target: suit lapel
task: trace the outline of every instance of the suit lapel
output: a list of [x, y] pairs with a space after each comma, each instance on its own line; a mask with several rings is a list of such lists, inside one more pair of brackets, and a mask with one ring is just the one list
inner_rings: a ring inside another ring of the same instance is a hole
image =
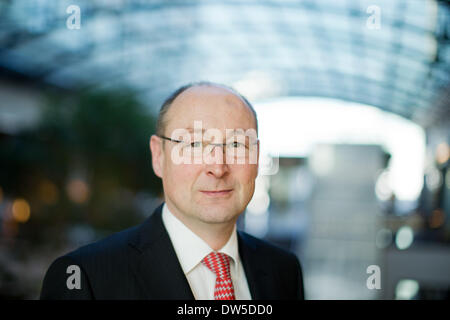
[[[130, 265], [144, 293], [143, 299], [189, 300], [195, 299], [177, 257], [167, 232], [162, 221], [162, 204], [154, 212], [138, 229], [134, 236], [129, 241], [129, 256]], [[266, 299], [270, 299], [273, 288], [268, 275], [271, 271], [266, 269], [267, 263], [258, 254], [258, 246], [252, 239], [244, 233], [238, 231], [238, 240], [239, 252], [243, 265], [252, 299], [257, 300]]]
[[253, 300], [269, 299], [271, 291], [268, 274], [268, 270], [264, 269], [268, 262], [264, 262], [257, 253], [257, 244], [249, 237], [244, 233], [238, 231], [238, 236], [239, 252], [246, 276], [250, 291]]
[[162, 204], [154, 212], [140, 227], [135, 238], [130, 239], [130, 265], [144, 292], [147, 299], [165, 299], [169, 300], [176, 299], [182, 300], [189, 299], [195, 299], [177, 257], [167, 232], [162, 221]]

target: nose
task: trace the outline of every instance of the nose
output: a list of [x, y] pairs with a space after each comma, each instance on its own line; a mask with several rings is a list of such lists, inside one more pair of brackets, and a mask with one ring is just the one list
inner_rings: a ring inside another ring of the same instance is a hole
[[216, 164], [208, 165], [207, 174], [211, 176], [213, 176], [217, 178], [221, 178], [223, 177], [229, 172], [228, 165], [224, 163], [225, 164]]
[[[211, 151], [212, 162], [211, 164], [207, 164], [207, 174], [211, 176], [213, 176], [217, 178], [221, 178], [226, 175], [229, 171], [229, 168], [227, 163], [226, 165], [225, 153], [223, 149], [223, 146], [218, 145], [214, 145], [212, 153]], [[223, 161], [215, 161], [219, 159], [219, 158]], [[222, 154], [217, 154], [217, 152], [219, 152]]]

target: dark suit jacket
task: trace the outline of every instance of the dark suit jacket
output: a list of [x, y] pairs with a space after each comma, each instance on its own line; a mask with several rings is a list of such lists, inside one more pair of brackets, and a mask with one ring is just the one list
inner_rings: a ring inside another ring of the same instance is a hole
[[[47, 299], [195, 299], [183, 272], [161, 217], [163, 206], [159, 206], [151, 216], [139, 225], [114, 234], [100, 241], [84, 246], [57, 259], [50, 266], [45, 276], [40, 298]], [[295, 255], [249, 235], [239, 231], [238, 236], [239, 253], [243, 264], [252, 299], [304, 299], [302, 273], [299, 261]], [[66, 273], [69, 265], [77, 265], [81, 272], [81, 289], [68, 289], [66, 282], [73, 272]]]

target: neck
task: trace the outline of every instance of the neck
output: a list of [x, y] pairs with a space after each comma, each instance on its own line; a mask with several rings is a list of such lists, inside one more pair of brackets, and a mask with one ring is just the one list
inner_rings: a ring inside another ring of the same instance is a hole
[[234, 229], [237, 218], [233, 219], [233, 220], [221, 223], [210, 223], [199, 220], [194, 217], [190, 217], [179, 213], [166, 203], [168, 205], [170, 212], [177, 218], [187, 227], [209, 245], [212, 250], [217, 251], [224, 247], [230, 238], [232, 233]]
[[195, 228], [195, 226], [187, 226], [201, 238], [215, 251], [217, 251], [224, 247], [230, 238], [234, 228], [235, 221], [227, 224], [208, 224], [204, 223], [204, 227], [199, 226], [199, 228]]

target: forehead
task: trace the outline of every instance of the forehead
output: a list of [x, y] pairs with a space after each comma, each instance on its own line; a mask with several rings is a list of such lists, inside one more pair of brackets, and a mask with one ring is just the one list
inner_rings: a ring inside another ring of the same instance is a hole
[[242, 99], [229, 90], [225, 88], [214, 86], [196, 86], [188, 89], [179, 95], [173, 102], [167, 114], [166, 125], [167, 130], [171, 131], [180, 128], [192, 128], [195, 121], [201, 121], [204, 129], [217, 128], [221, 130], [230, 129], [236, 129], [240, 128], [245, 129], [256, 128], [255, 120], [251, 110]]

